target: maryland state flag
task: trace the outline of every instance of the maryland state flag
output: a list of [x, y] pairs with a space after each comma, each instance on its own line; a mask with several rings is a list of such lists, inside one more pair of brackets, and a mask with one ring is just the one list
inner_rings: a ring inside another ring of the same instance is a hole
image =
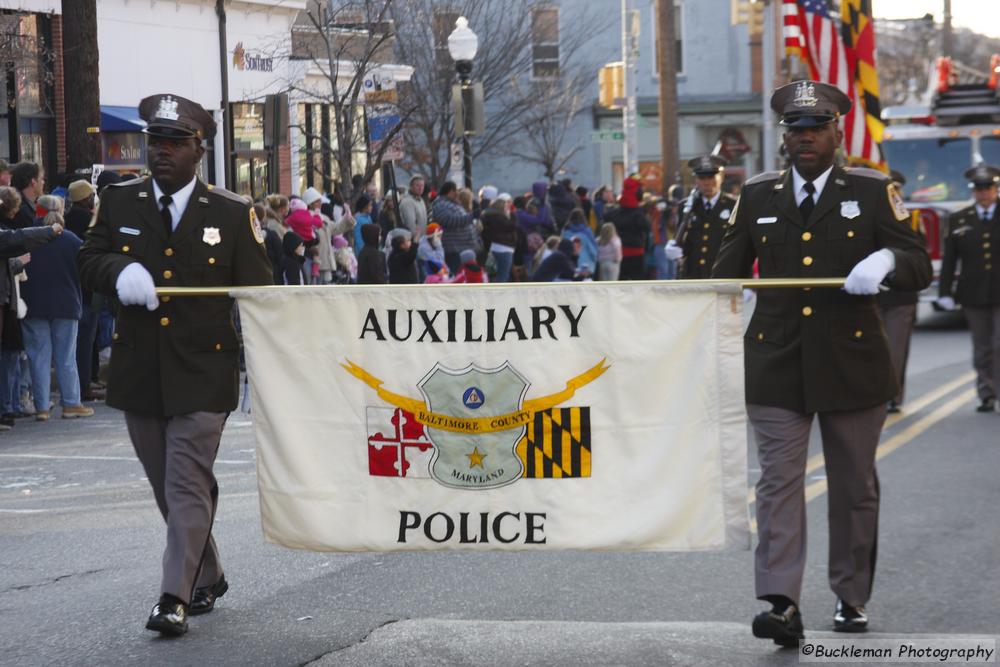
[[591, 476], [590, 407], [570, 407], [552, 409], [536, 412], [527, 426], [526, 434], [517, 444], [516, 451], [524, 466], [524, 478], [578, 478]]
[[855, 105], [845, 118], [845, 148], [851, 162], [883, 170], [887, 169], [880, 147], [884, 130], [884, 124], [881, 119], [878, 79], [876, 65], [876, 49], [871, 0], [841, 0], [841, 33], [851, 88], [848, 92]]

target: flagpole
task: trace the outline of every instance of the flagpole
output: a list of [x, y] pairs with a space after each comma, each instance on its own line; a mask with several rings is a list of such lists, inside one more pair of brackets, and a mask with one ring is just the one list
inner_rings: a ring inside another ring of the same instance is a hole
[[[673, 286], [696, 285], [728, 285], [737, 284], [746, 289], [796, 289], [819, 288], [842, 288], [845, 282], [845, 278], [825, 278], [803, 279], [772, 278], [739, 280], [729, 279], [692, 279], [670, 280], [574, 282], [567, 281], [563, 284], [580, 285], [602, 285], [661, 284]], [[292, 287], [300, 291], [325, 291], [333, 289], [390, 289], [394, 290], [419, 288], [425, 285], [398, 285], [375, 286], [371, 285], [357, 286], [331, 285], [296, 286], [276, 285], [232, 287], [156, 287], [157, 297], [227, 297], [234, 291], [251, 290], [278, 291]], [[552, 285], [548, 282], [522, 282], [517, 283], [461, 284], [438, 284], [434, 287], [485, 289]]]

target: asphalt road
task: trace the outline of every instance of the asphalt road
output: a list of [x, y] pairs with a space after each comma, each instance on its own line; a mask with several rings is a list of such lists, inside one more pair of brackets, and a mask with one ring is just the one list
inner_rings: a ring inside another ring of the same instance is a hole
[[[99, 404], [97, 416], [83, 421], [19, 422], [14, 430], [0, 435], [0, 665], [104, 665], [169, 664], [264, 665], [531, 665], [798, 664], [799, 655], [751, 637], [748, 623], [761, 606], [753, 597], [751, 552], [659, 554], [562, 552], [529, 554], [335, 554], [298, 552], [264, 543], [260, 533], [251, 424], [244, 414], [231, 417], [216, 464], [222, 495], [215, 529], [231, 588], [212, 614], [192, 619], [190, 633], [179, 640], [162, 639], [142, 627], [156, 597], [164, 531], [142, 471], [132, 453], [121, 415]], [[1000, 414], [974, 414], [968, 333], [934, 320], [915, 334], [905, 412], [886, 426], [879, 463], [882, 491], [878, 572], [870, 612], [875, 637], [996, 635], [1000, 629], [1000, 513]], [[828, 638], [834, 599], [826, 584], [826, 498], [822, 462], [816, 459], [809, 480], [809, 559], [802, 602], [808, 638]], [[749, 488], [759, 473], [751, 450]]]

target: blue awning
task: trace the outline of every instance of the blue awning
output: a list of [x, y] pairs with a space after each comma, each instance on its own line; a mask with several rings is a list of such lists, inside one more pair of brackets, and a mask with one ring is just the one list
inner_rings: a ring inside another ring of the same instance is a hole
[[146, 126], [146, 122], [139, 117], [138, 109], [134, 107], [101, 105], [101, 130], [108, 132], [141, 132]]

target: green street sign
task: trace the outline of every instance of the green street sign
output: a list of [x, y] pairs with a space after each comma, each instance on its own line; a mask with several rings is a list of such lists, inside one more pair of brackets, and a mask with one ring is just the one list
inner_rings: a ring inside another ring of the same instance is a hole
[[624, 132], [619, 130], [602, 130], [600, 131], [595, 131], [591, 133], [591, 142], [609, 142], [624, 141]]

